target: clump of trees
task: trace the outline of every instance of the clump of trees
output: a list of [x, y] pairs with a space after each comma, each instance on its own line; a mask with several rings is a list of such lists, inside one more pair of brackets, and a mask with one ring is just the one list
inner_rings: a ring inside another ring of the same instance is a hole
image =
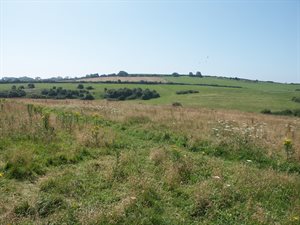
[[175, 93], [179, 95], [182, 94], [188, 94], [195, 93], [199, 93], [199, 91], [195, 90], [180, 90], [182, 91], [178, 91]]
[[0, 92], [0, 98], [13, 98], [22, 97], [26, 96], [26, 92], [22, 89], [24, 89], [24, 86], [22, 85], [18, 87], [15, 86], [17, 85], [12, 85], [11, 90], [7, 91], [4, 91]]
[[32, 93], [31, 98], [40, 98], [59, 99], [75, 99], [90, 100], [94, 100], [94, 97], [89, 91], [81, 89], [79, 90], [70, 90], [64, 89], [61, 87], [56, 88], [55, 86], [50, 89], [43, 89], [40, 94], [33, 94]]
[[120, 72], [116, 75], [123, 77], [129, 76], [129, 74], [125, 71], [118, 71]]
[[300, 103], [300, 97], [294, 97], [293, 96], [292, 101]]
[[88, 74], [84, 77], [89, 78], [95, 78], [99, 77], [99, 74], [97, 73], [93, 74]]
[[138, 99], [147, 100], [160, 97], [159, 93], [155, 90], [151, 90], [147, 89], [144, 90], [140, 88], [135, 88], [131, 89], [127, 88], [113, 89], [106, 89], [105, 87], [105, 93], [104, 98], [108, 99], [109, 100], [129, 100]]

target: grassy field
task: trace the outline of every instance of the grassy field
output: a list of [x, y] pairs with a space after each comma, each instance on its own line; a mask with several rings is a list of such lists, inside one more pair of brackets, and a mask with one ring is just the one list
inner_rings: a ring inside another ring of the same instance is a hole
[[[67, 100], [37, 100], [19, 99], [17, 100], [1, 100], [0, 108], [0, 224], [290, 224], [299, 224], [300, 196], [300, 150], [300, 121], [292, 117], [268, 116], [259, 114], [234, 111], [192, 108], [186, 107], [182, 108], [118, 102]], [[293, 154], [288, 159], [283, 142], [286, 137], [291, 138]]]
[[[184, 77], [164, 77], [167, 81], [194, 84], [212, 84], [223, 85], [240, 86], [243, 88], [213, 87], [209, 86], [185, 85], [162, 85], [132, 84], [106, 84], [86, 83], [85, 86], [92, 86], [96, 89], [92, 91], [97, 99], [103, 98], [104, 92], [104, 88], [120, 88], [125, 87], [134, 88], [136, 87], [154, 89], [160, 93], [161, 97], [159, 98], [146, 101], [128, 101], [128, 103], [139, 103], [155, 105], [170, 105], [174, 102], [179, 102], [184, 106], [202, 107], [216, 109], [231, 109], [252, 112], [259, 112], [264, 109], [278, 110], [293, 109], [300, 108], [300, 104], [295, 102], [291, 101], [292, 97], [300, 97], [300, 92], [294, 90], [300, 89], [300, 85], [283, 84], [263, 82], [250, 82], [225, 79], [221, 79], [209, 77], [202, 78]], [[36, 84], [36, 89], [30, 91], [38, 92], [45, 88], [51, 88], [52, 86], [63, 87], [69, 89], [76, 89], [78, 84], [70, 83], [58, 83], [54, 84], [48, 83], [42, 83], [40, 84]], [[176, 91], [185, 90], [190, 90], [190, 89], [200, 91], [196, 94], [180, 95], [176, 95]], [[8, 90], [11, 88], [12, 84], [0, 84], [0, 90]]]
[[[266, 108], [273, 110], [293, 109], [300, 108], [300, 103], [291, 101], [292, 97], [299, 97], [299, 85], [294, 85], [260, 82], [249, 82], [214, 78], [164, 77], [169, 81], [196, 85], [103, 84], [97, 83], [84, 83], [84, 87], [93, 86], [93, 91], [96, 101], [71, 100], [31, 99], [25, 98], [0, 100], [0, 224], [262, 224], [300, 224], [300, 121], [298, 117], [276, 116], [257, 113]], [[119, 88], [134, 88], [138, 87], [154, 89], [161, 94], [160, 98], [148, 100], [112, 101], [103, 100], [104, 89]], [[36, 83], [34, 89], [25, 89], [29, 93], [36, 93], [53, 86], [76, 90], [78, 83]], [[237, 86], [242, 88], [200, 86], [196, 84], [211, 84]], [[177, 90], [198, 90], [199, 93], [176, 95]], [[0, 91], [11, 89], [12, 84], [0, 84]], [[184, 107], [173, 107], [172, 102], [180, 102]]]

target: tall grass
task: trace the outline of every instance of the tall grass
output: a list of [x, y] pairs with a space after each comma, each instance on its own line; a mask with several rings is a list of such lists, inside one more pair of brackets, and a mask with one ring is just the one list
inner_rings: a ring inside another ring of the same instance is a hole
[[[298, 216], [300, 189], [298, 149], [299, 122], [294, 120], [285, 118], [233, 112], [202, 110], [190, 108], [153, 107], [137, 105], [129, 106], [117, 103], [83, 103], [72, 101], [68, 104], [52, 101], [36, 101], [28, 102], [0, 101], [0, 200], [0, 223], [8, 224], [182, 224], [299, 224]], [[292, 140], [294, 153], [293, 160], [287, 160], [283, 142], [285, 136]]]

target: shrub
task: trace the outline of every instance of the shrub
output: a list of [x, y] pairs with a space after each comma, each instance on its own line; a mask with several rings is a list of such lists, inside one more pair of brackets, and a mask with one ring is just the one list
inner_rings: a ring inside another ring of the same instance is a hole
[[263, 114], [272, 114], [271, 110], [269, 109], [264, 109], [260, 112]]
[[146, 100], [160, 97], [159, 92], [158, 94], [155, 90], [151, 90], [147, 89], [143, 90], [140, 88], [128, 89], [130, 88], [122, 88], [118, 89], [107, 89], [105, 92], [104, 98], [111, 100], [124, 100], [141, 99]]
[[60, 99], [75, 99], [90, 100], [94, 100], [94, 96], [87, 90], [79, 89], [81, 90], [70, 90], [64, 89], [61, 87], [56, 88], [56, 87], [51, 88], [53, 89], [43, 89], [41, 92], [41, 94], [37, 94], [31, 95], [31, 98], [41, 98]]
[[300, 109], [296, 109], [292, 110], [288, 109], [280, 111], [273, 111], [272, 113], [272, 111], [268, 109], [265, 109], [261, 111], [261, 113], [266, 114], [278, 115], [289, 116], [293, 116], [300, 117]]
[[79, 84], [77, 87], [77, 89], [84, 89], [84, 88], [83, 84]]
[[299, 103], [300, 103], [300, 97], [294, 97], [293, 96], [292, 101]]
[[171, 106], [178, 107], [182, 107], [182, 104], [179, 102], [175, 102], [171, 104], [173, 105]]
[[199, 93], [199, 91], [195, 90], [184, 90], [180, 91], [177, 91], [176, 94], [188, 94], [195, 93]]
[[94, 100], [95, 99], [93, 95], [89, 94], [88, 94], [83, 98], [81, 99], [86, 100]]
[[85, 88], [88, 90], [92, 90], [95, 89], [91, 86], [89, 86]]
[[36, 88], [34, 87], [36, 86], [32, 83], [30, 83], [26, 86], [30, 89]]

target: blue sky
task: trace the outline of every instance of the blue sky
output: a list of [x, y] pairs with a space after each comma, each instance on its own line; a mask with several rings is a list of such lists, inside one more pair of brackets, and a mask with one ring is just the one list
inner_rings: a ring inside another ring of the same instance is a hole
[[33, 77], [72, 76], [81, 76], [92, 73], [106, 74], [124, 70], [130, 73], [170, 73], [175, 72], [184, 73], [200, 71], [204, 74], [286, 82], [300, 82], [300, 0], [268, 1], [158, 1], [62, 1], [55, 0], [51, 1], [12, 1], [1, 0], [1, 42], [0, 77], [7, 76], [29, 76]]

